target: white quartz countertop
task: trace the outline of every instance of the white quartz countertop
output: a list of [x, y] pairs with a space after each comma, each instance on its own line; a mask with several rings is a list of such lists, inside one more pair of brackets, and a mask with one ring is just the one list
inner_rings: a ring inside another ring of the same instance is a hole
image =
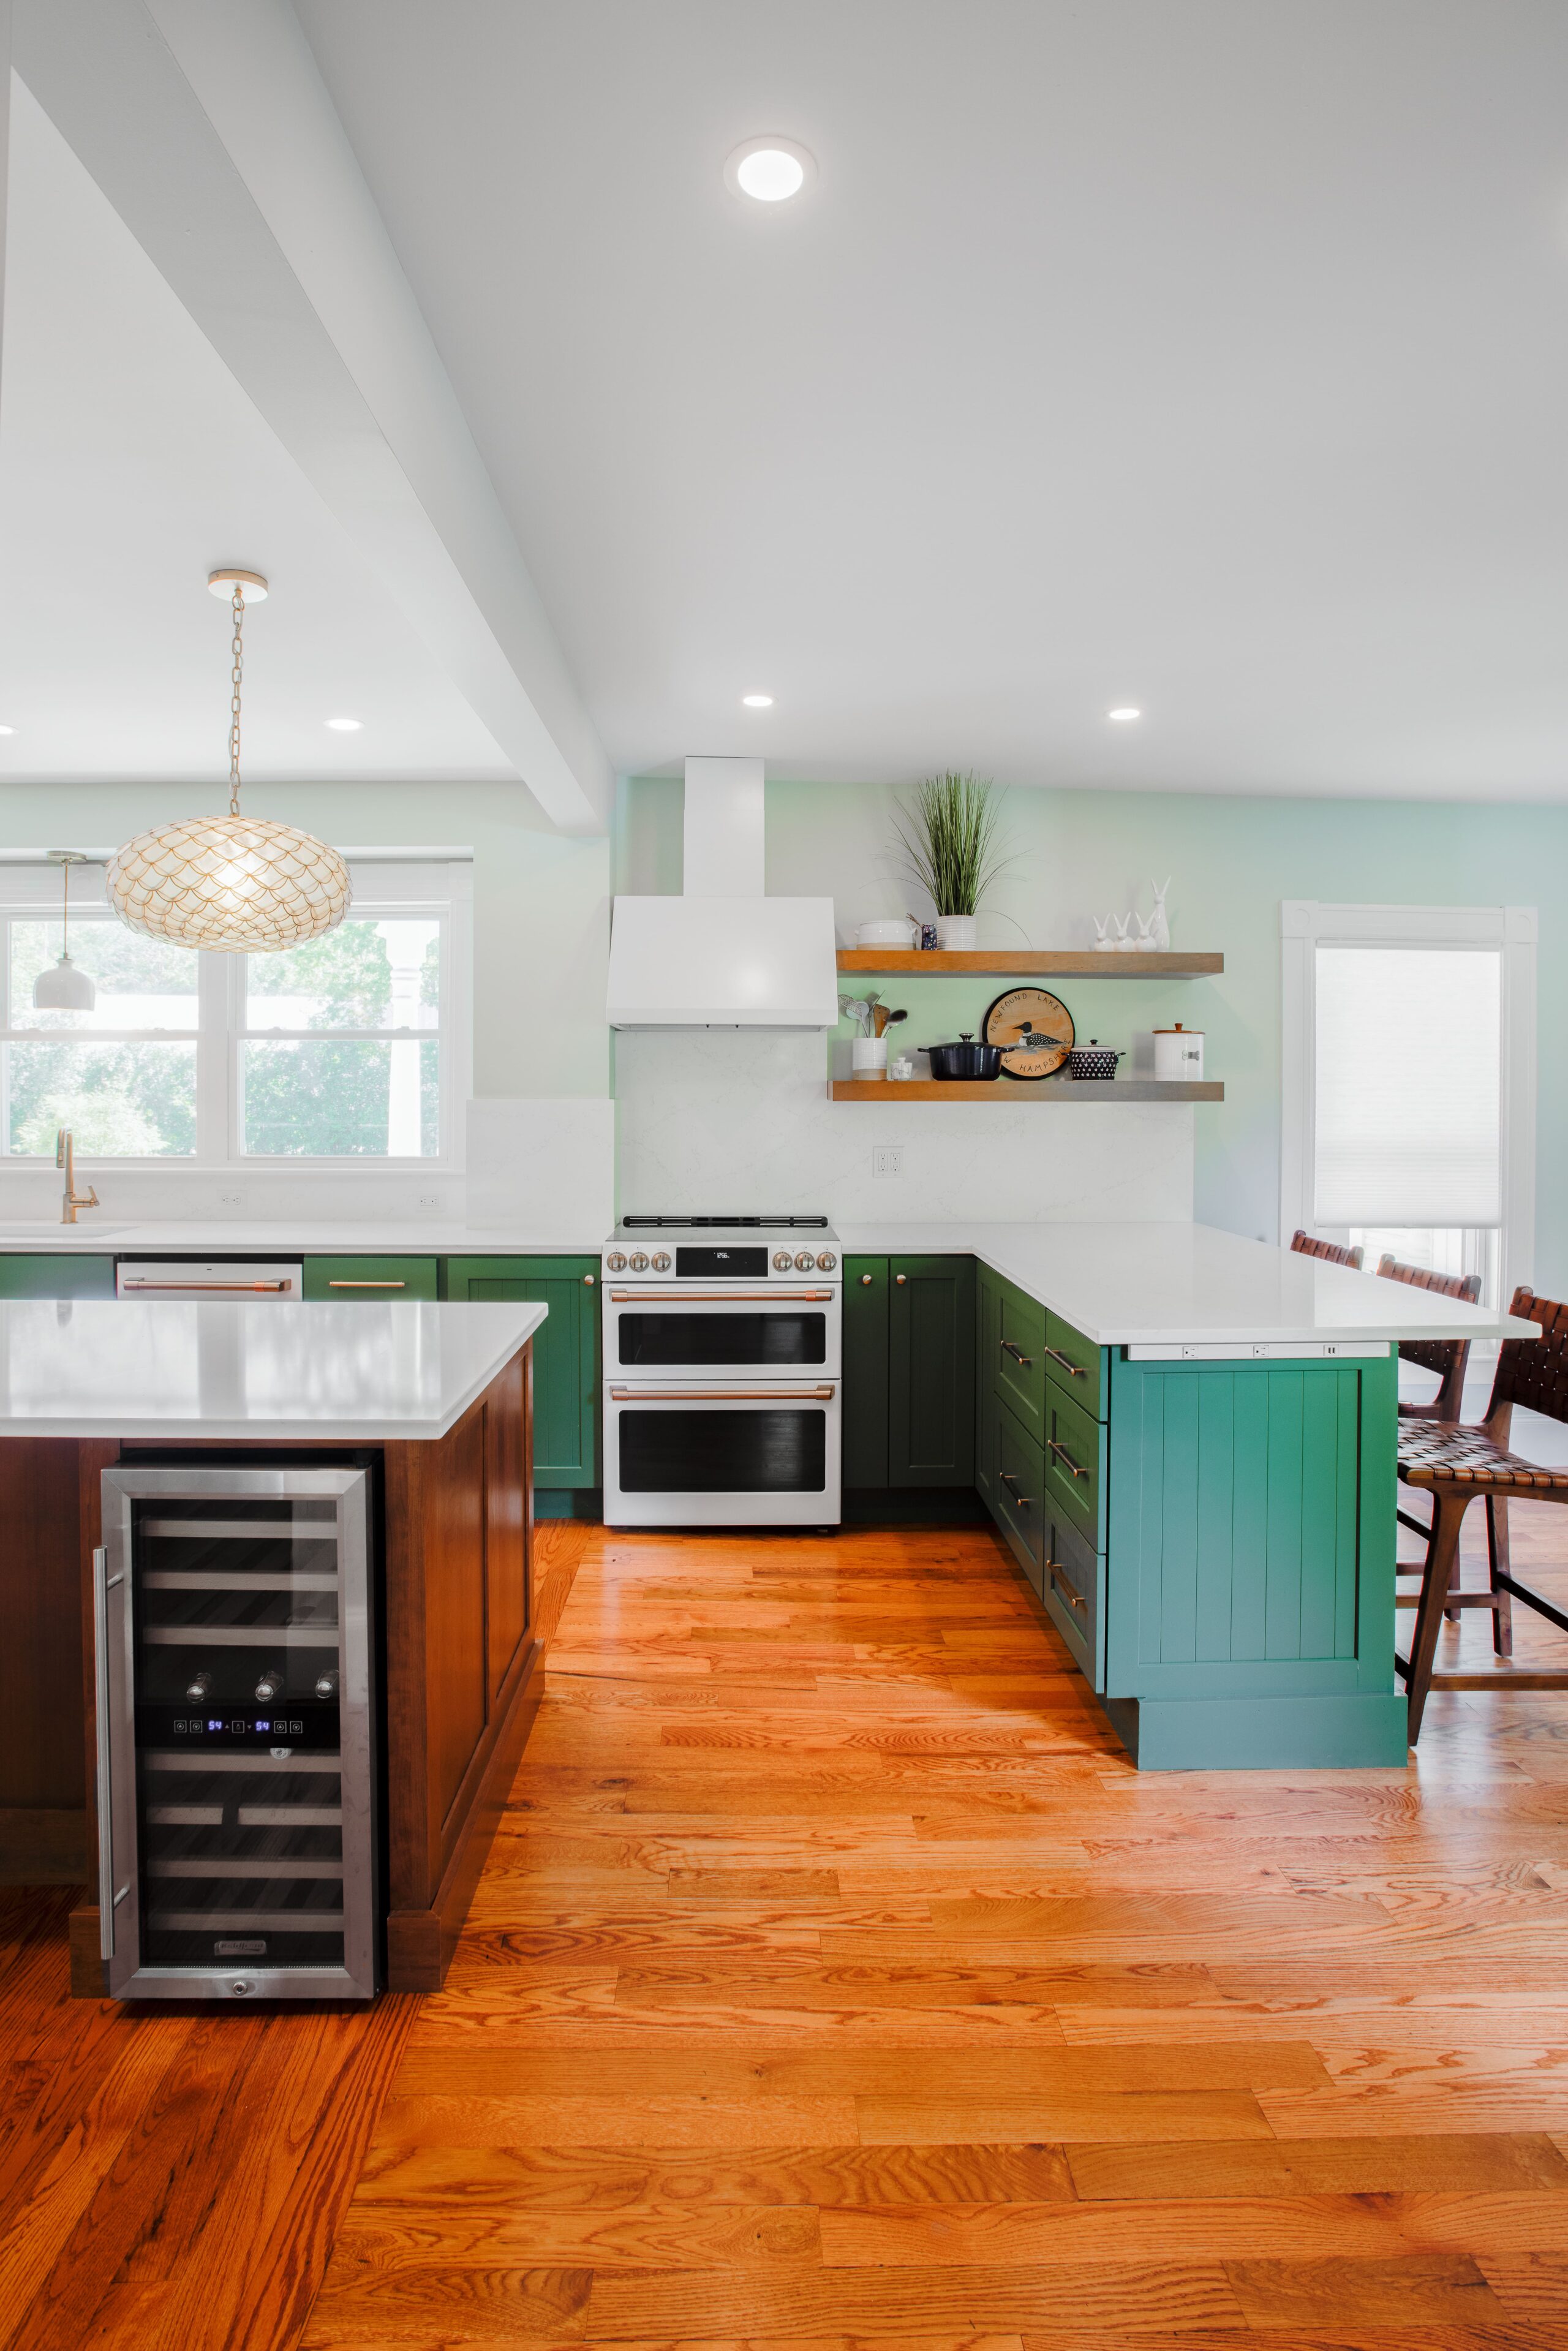
[[548, 1235], [505, 1227], [475, 1227], [434, 1219], [395, 1222], [249, 1220], [120, 1222], [88, 1210], [75, 1227], [47, 1219], [0, 1222], [0, 1253], [175, 1256], [235, 1256], [261, 1259], [340, 1255], [413, 1256], [598, 1255], [606, 1238], [601, 1227], [570, 1235]]
[[1337, 1343], [1537, 1335], [1534, 1324], [1201, 1225], [1172, 1223], [989, 1225], [946, 1224], [837, 1227], [844, 1254], [972, 1254], [1100, 1344]]
[[439, 1438], [545, 1321], [548, 1309], [536, 1304], [378, 1302], [343, 1303], [28, 1301], [0, 1302], [0, 1436], [246, 1440], [308, 1438], [351, 1443]]

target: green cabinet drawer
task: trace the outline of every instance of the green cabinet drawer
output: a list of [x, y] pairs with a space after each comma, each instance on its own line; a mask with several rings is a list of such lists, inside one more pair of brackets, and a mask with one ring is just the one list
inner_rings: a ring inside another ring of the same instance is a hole
[[1104, 1597], [1105, 1561], [1060, 1511], [1050, 1518], [1045, 1528], [1040, 1596], [1052, 1621], [1092, 1688], [1104, 1691], [1105, 1616]]
[[438, 1260], [434, 1258], [380, 1258], [348, 1256], [306, 1259], [303, 1270], [303, 1294], [306, 1301], [364, 1301], [405, 1300], [434, 1301], [438, 1295]]
[[1081, 1407], [1103, 1422], [1108, 1416], [1109, 1393], [1105, 1352], [1092, 1343], [1054, 1311], [1047, 1311], [1044, 1340], [1047, 1371]]
[[996, 1499], [991, 1507], [995, 1517], [1037, 1595], [1041, 1593], [1047, 1517], [1045, 1458], [1040, 1444], [1023, 1428], [1003, 1401], [998, 1400], [995, 1412], [992, 1458], [994, 1465]]
[[994, 1339], [988, 1371], [1003, 1400], [1039, 1445], [1044, 1441], [1047, 1319], [1045, 1310], [1009, 1283], [1000, 1283], [997, 1298]]
[[0, 1299], [112, 1299], [115, 1295], [114, 1260], [110, 1258], [68, 1255], [8, 1255], [0, 1256]]
[[853, 1256], [844, 1259], [841, 1411], [843, 1486], [853, 1489], [886, 1489], [889, 1482], [889, 1264], [886, 1258]]
[[451, 1301], [539, 1302], [549, 1307], [549, 1318], [533, 1338], [534, 1480], [537, 1489], [580, 1489], [599, 1485], [600, 1294], [598, 1258], [449, 1259], [445, 1266], [445, 1295]]
[[1063, 1393], [1053, 1379], [1047, 1382], [1045, 1449], [1047, 1487], [1054, 1508], [1082, 1533], [1095, 1552], [1103, 1549], [1103, 1482], [1102, 1473], [1102, 1430], [1099, 1422]]
[[974, 1258], [935, 1255], [890, 1258], [889, 1484], [896, 1488], [973, 1487], [974, 1481], [976, 1298]]

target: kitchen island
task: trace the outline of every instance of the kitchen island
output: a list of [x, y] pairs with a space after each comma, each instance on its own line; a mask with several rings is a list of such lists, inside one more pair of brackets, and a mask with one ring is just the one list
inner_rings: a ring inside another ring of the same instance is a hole
[[[187, 1463], [350, 1465], [371, 1471], [381, 1644], [375, 1687], [384, 1750], [385, 1984], [395, 1991], [439, 1987], [538, 1700], [537, 1646], [531, 1631], [531, 1343], [548, 1311], [538, 1304], [362, 1302], [353, 1306], [41, 1300], [0, 1303], [0, 1500], [8, 1538], [0, 1555], [0, 1846], [9, 1876], [91, 1876], [97, 1847], [94, 1618], [103, 1470]], [[73, 1989], [95, 1996], [103, 1991], [98, 1907], [88, 1903], [73, 1916]]]
[[877, 1488], [975, 1487], [1131, 1756], [1144, 1769], [1380, 1765], [1406, 1760], [1407, 1708], [1395, 1669], [1396, 1346], [1402, 1339], [1534, 1337], [1534, 1324], [1202, 1226], [1170, 1224], [841, 1227], [844, 1268], [845, 1485], [874, 1508]]

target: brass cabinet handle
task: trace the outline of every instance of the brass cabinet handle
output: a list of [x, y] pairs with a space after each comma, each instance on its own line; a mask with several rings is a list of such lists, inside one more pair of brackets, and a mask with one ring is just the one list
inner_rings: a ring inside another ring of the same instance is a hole
[[999, 1481], [1008, 1490], [1017, 1508], [1021, 1509], [1031, 1506], [1034, 1498], [1028, 1497], [1018, 1492], [1018, 1480], [1013, 1475], [1005, 1471], [998, 1471]]
[[861, 1276], [860, 1280], [862, 1286], [871, 1286], [874, 1280], [872, 1274], [867, 1273]]
[[405, 1281], [390, 1280], [341, 1280], [329, 1278], [328, 1287], [334, 1290], [403, 1290], [406, 1286]]
[[1087, 1603], [1061, 1574], [1057, 1562], [1047, 1562], [1051, 1585], [1070, 1607], [1082, 1614], [1087, 1614]]
[[1043, 1352], [1049, 1358], [1066, 1370], [1071, 1376], [1077, 1377], [1087, 1376], [1084, 1368], [1073, 1363], [1061, 1353], [1047, 1344]]
[[899, 1273], [894, 1278], [896, 1282], [899, 1286], [903, 1286], [906, 1281], [907, 1277], [903, 1273]]
[[595, 1276], [591, 1273], [587, 1273], [581, 1278], [585, 1286], [593, 1286], [595, 1281]]
[[1090, 1474], [1087, 1466], [1076, 1464], [1070, 1454], [1055, 1438], [1048, 1440], [1049, 1448], [1063, 1465], [1074, 1479]]
[[1026, 1355], [1010, 1341], [1003, 1339], [998, 1342], [1002, 1352], [1009, 1353], [1022, 1367], [1029, 1367], [1032, 1359]]

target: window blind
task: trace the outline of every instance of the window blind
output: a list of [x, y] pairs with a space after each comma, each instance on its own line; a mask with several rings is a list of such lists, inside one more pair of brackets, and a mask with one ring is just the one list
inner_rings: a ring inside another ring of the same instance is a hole
[[1501, 1219], [1500, 1142], [1501, 957], [1498, 950], [1324, 946], [1316, 947], [1314, 1067], [1314, 1221], [1321, 1226], [1495, 1227]]

